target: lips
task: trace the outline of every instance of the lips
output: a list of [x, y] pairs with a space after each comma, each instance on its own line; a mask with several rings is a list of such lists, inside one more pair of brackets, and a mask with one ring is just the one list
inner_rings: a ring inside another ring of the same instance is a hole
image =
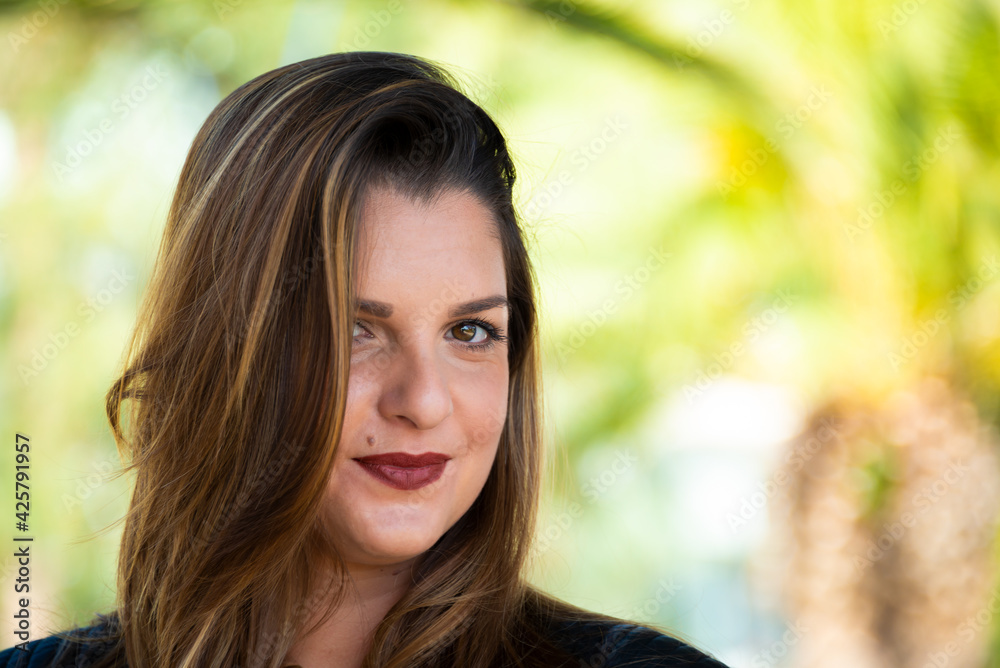
[[450, 458], [446, 455], [430, 452], [417, 455], [399, 452], [355, 458], [356, 462], [378, 481], [390, 487], [401, 490], [414, 490], [429, 485], [441, 477]]

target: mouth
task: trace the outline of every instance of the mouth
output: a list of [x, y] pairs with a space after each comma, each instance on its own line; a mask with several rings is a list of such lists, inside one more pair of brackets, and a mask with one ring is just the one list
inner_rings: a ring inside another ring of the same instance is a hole
[[415, 455], [399, 452], [378, 455], [373, 455], [354, 459], [362, 468], [378, 481], [392, 488], [406, 491], [418, 489], [427, 486], [439, 479], [443, 473], [450, 458], [446, 455], [431, 452]]

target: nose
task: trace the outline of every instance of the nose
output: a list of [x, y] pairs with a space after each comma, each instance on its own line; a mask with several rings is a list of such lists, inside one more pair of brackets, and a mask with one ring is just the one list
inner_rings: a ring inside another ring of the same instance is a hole
[[453, 406], [446, 375], [441, 362], [431, 351], [399, 351], [390, 369], [386, 369], [386, 380], [379, 401], [379, 412], [387, 419], [405, 419], [421, 430], [430, 429], [439, 424], [452, 414]]

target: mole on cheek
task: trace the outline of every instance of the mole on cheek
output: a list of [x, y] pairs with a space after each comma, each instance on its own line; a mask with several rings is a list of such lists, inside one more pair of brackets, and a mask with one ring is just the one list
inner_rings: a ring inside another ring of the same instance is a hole
[[372, 446], [374, 446], [374, 437], [369, 435], [368, 437], [367, 435], [367, 443]]

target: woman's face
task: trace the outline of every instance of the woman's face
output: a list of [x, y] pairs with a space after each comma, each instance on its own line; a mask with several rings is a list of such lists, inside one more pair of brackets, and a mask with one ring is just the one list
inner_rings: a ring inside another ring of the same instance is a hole
[[361, 565], [392, 565], [416, 557], [431, 547], [467, 510], [479, 494], [492, 467], [506, 414], [508, 385], [506, 284], [501, 247], [490, 212], [472, 194], [443, 190], [435, 201], [423, 205], [386, 189], [368, 197], [358, 248], [357, 311], [344, 427], [325, 499], [324, 516], [347, 563]]

